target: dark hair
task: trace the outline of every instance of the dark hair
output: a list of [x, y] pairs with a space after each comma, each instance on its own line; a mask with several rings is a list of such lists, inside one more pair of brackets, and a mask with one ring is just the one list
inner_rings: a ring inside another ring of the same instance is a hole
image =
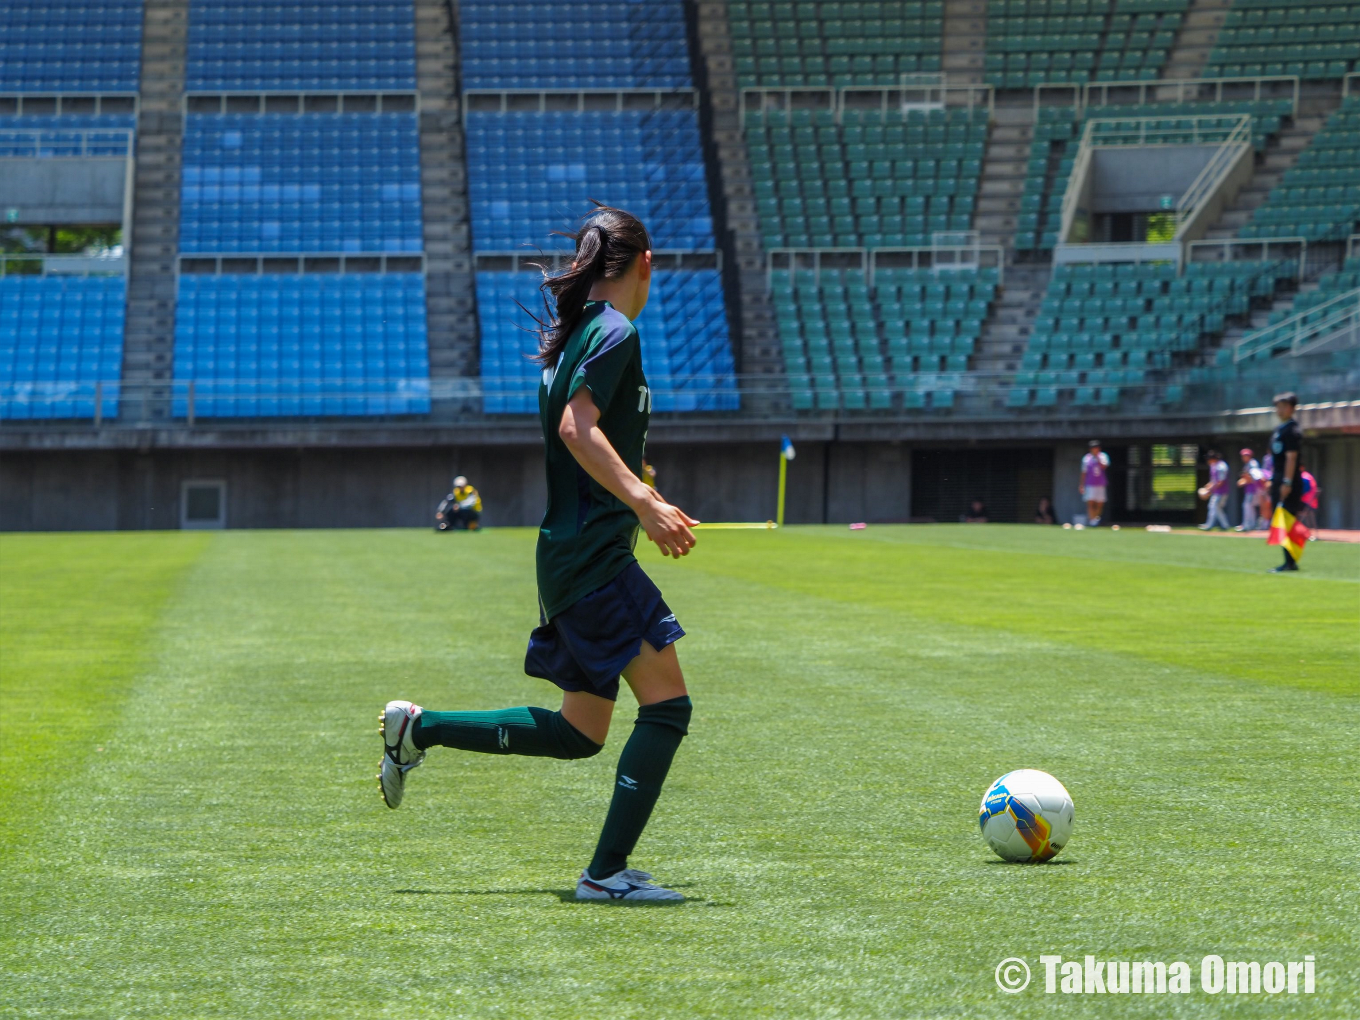
[[592, 200], [598, 209], [585, 218], [578, 232], [554, 231], [555, 235], [570, 238], [575, 242], [575, 255], [569, 268], [552, 275], [542, 264], [545, 319], [532, 316], [538, 325], [539, 349], [534, 358], [542, 365], [552, 365], [579, 324], [591, 289], [598, 280], [622, 277], [640, 253], [651, 249], [651, 241], [643, 222], [625, 211]]
[[1298, 406], [1298, 399], [1297, 394], [1292, 391], [1287, 391], [1275, 395], [1272, 401], [1272, 404], [1284, 402], [1292, 407]]
[[1206, 454], [1206, 459], [1218, 460], [1222, 459], [1219, 453], [1216, 449], [1209, 449]]
[[1088, 448], [1099, 448], [1101, 445], [1100, 441], [1093, 439], [1088, 442]]

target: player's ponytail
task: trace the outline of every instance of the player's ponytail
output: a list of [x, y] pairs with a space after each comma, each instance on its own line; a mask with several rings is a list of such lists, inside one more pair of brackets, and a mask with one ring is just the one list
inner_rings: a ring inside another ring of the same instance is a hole
[[556, 274], [550, 274], [546, 267], [541, 267], [544, 277], [541, 288], [544, 293], [545, 319], [534, 318], [538, 324], [539, 350], [534, 359], [544, 365], [553, 365], [580, 322], [591, 290], [598, 280], [617, 278], [625, 274], [637, 256], [652, 247], [644, 224], [630, 213], [597, 203], [598, 209], [587, 218], [578, 232], [554, 232], [575, 241], [576, 248], [574, 259], [568, 268]]

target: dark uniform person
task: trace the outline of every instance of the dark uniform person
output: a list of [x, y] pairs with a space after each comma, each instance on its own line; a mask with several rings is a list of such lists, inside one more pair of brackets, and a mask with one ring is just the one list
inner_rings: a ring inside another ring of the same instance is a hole
[[[1302, 430], [1294, 416], [1298, 402], [1296, 393], [1286, 392], [1276, 396], [1273, 401], [1276, 412], [1281, 421], [1272, 434], [1270, 441], [1270, 451], [1273, 457], [1274, 468], [1270, 491], [1273, 516], [1275, 508], [1281, 507], [1294, 518], [1298, 518], [1302, 510], [1303, 487], [1300, 483], [1300, 470]], [[1297, 559], [1284, 545], [1284, 563], [1271, 571], [1277, 573], [1298, 571]], [[1274, 537], [1272, 524], [1272, 542]]]
[[482, 507], [482, 501], [476, 489], [468, 483], [466, 477], [460, 475], [454, 478], [452, 491], [440, 502], [436, 514], [436, 527], [437, 531], [456, 530], [478, 530]]

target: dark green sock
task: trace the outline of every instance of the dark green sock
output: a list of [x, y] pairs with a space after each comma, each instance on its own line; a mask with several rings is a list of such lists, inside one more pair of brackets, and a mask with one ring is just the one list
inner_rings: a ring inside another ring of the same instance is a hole
[[690, 697], [682, 697], [640, 707], [634, 729], [619, 758], [613, 796], [596, 851], [588, 870], [591, 878], [605, 878], [623, 869], [647, 822], [658, 798], [675, 753], [687, 731], [692, 709]]
[[537, 707], [517, 707], [498, 711], [448, 712], [423, 711], [417, 722], [412, 738], [417, 748], [422, 749], [437, 745], [485, 753], [552, 757], [562, 759], [587, 758], [600, 752], [602, 745], [596, 744], [569, 723], [560, 713]]

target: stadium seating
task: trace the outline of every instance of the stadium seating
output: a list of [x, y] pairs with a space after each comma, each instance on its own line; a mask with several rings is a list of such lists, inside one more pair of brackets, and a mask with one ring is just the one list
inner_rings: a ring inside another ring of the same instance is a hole
[[960, 377], [966, 370], [996, 289], [996, 269], [944, 269], [879, 268], [871, 285], [862, 269], [773, 270], [771, 288], [781, 346], [796, 410], [886, 410], [894, 407], [951, 409]]
[[766, 248], [893, 247], [930, 245], [934, 232], [970, 229], [987, 134], [987, 109], [937, 108], [929, 110], [870, 112], [846, 109], [838, 122], [832, 111], [793, 110], [791, 117], [777, 109], [748, 111], [746, 135], [757, 207]]
[[1340, 78], [1355, 68], [1360, 55], [1360, 22], [1355, 5], [1347, 0], [1235, 0], [1215, 41], [1204, 74], [1213, 77], [1228, 77], [1289, 74], [1308, 79]]
[[126, 156], [131, 143], [128, 132], [135, 130], [135, 119], [130, 116], [69, 116], [0, 116], [0, 158], [23, 158], [81, 156]]
[[1191, 263], [1179, 277], [1173, 263], [1070, 264], [1056, 266], [1006, 403], [1012, 409], [1050, 406], [1059, 401], [1077, 406], [1116, 406], [1129, 387], [1142, 387], [1151, 372], [1170, 369], [1181, 362], [1175, 355], [1201, 349], [1203, 336], [1221, 334], [1227, 316], [1246, 314], [1253, 298], [1269, 298], [1280, 280], [1298, 275], [1297, 263], [1290, 260]]
[[988, 0], [986, 80], [998, 88], [1025, 89], [1042, 83], [1065, 82], [1154, 80], [1159, 78], [1190, 0], [1084, 0], [1036, 1], [1028, 0]]
[[[642, 344], [644, 370], [652, 390], [654, 411], [732, 411], [739, 407], [719, 273], [713, 270], [659, 271], [655, 274], [651, 297], [637, 324]], [[526, 330], [534, 325], [519, 305], [538, 311], [543, 307], [538, 276], [532, 272], [478, 272], [476, 282], [481, 325], [481, 367], [485, 413], [534, 413], [538, 409], [537, 392], [542, 369], [528, 358], [537, 350], [537, 338]]]
[[335, 275], [186, 275], [180, 276], [175, 336], [174, 415], [184, 417], [189, 411], [189, 382], [193, 382], [194, 417], [336, 416], [421, 414], [430, 411], [424, 276], [414, 273]]
[[1268, 325], [1274, 325], [1294, 315], [1317, 307], [1348, 291], [1360, 288], [1360, 256], [1347, 259], [1340, 270], [1319, 277], [1317, 289], [1298, 294], [1291, 308], [1273, 312], [1269, 319]]
[[142, 0], [20, 0], [0, 5], [0, 92], [51, 93], [78, 92], [134, 92], [138, 89], [143, 8]]
[[[1272, 136], [1280, 131], [1282, 118], [1291, 115], [1292, 107], [1289, 100], [1243, 101], [1168, 103], [1088, 107], [1084, 116], [1069, 106], [1040, 107], [1031, 145], [1015, 238], [1016, 251], [1050, 250], [1057, 244], [1063, 199], [1086, 119], [1154, 117], [1167, 119], [1168, 132], [1159, 139], [1170, 144], [1180, 139], [1175, 118], [1223, 115], [1225, 124], [1243, 112], [1253, 116], [1253, 146], [1263, 152]], [[1150, 144], [1159, 141], [1158, 133], [1147, 134]]]
[[1311, 241], [1343, 239], [1355, 230], [1360, 218], [1360, 97], [1351, 97], [1340, 109], [1336, 110], [1268, 196], [1266, 202], [1254, 212], [1252, 220], [1239, 231], [1242, 237], [1302, 236]]
[[185, 88], [191, 91], [262, 90], [411, 90], [416, 88], [414, 10], [413, 0], [369, 0], [350, 2], [260, 4], [257, 0], [193, 0], [190, 18]]
[[126, 287], [123, 276], [38, 276], [22, 275], [0, 277], [0, 419], [94, 418], [97, 383], [103, 383], [101, 412], [106, 418], [116, 416], [123, 347]]
[[697, 117], [692, 109], [567, 113], [469, 113], [467, 120], [468, 175], [475, 251], [524, 251], [526, 245], [551, 250], [570, 250], [572, 242], [549, 234], [573, 225], [589, 208], [586, 199], [592, 198], [630, 210], [647, 224], [657, 250], [712, 250], [715, 245]]
[[940, 74], [944, 5], [940, 0], [822, 0], [818, 2], [735, 2], [727, 5], [738, 87], [832, 87], [893, 85], [901, 83], [905, 75]]
[[415, 115], [398, 113], [282, 115], [188, 115], [185, 122], [180, 246], [182, 252], [409, 252], [423, 249], [420, 192], [419, 142]]
[[650, 0], [644, 4], [627, 0], [538, 0], [532, 3], [506, 3], [495, 0], [463, 0], [459, 5], [463, 87], [469, 89], [674, 88], [692, 85], [683, 6], [679, 0]]

